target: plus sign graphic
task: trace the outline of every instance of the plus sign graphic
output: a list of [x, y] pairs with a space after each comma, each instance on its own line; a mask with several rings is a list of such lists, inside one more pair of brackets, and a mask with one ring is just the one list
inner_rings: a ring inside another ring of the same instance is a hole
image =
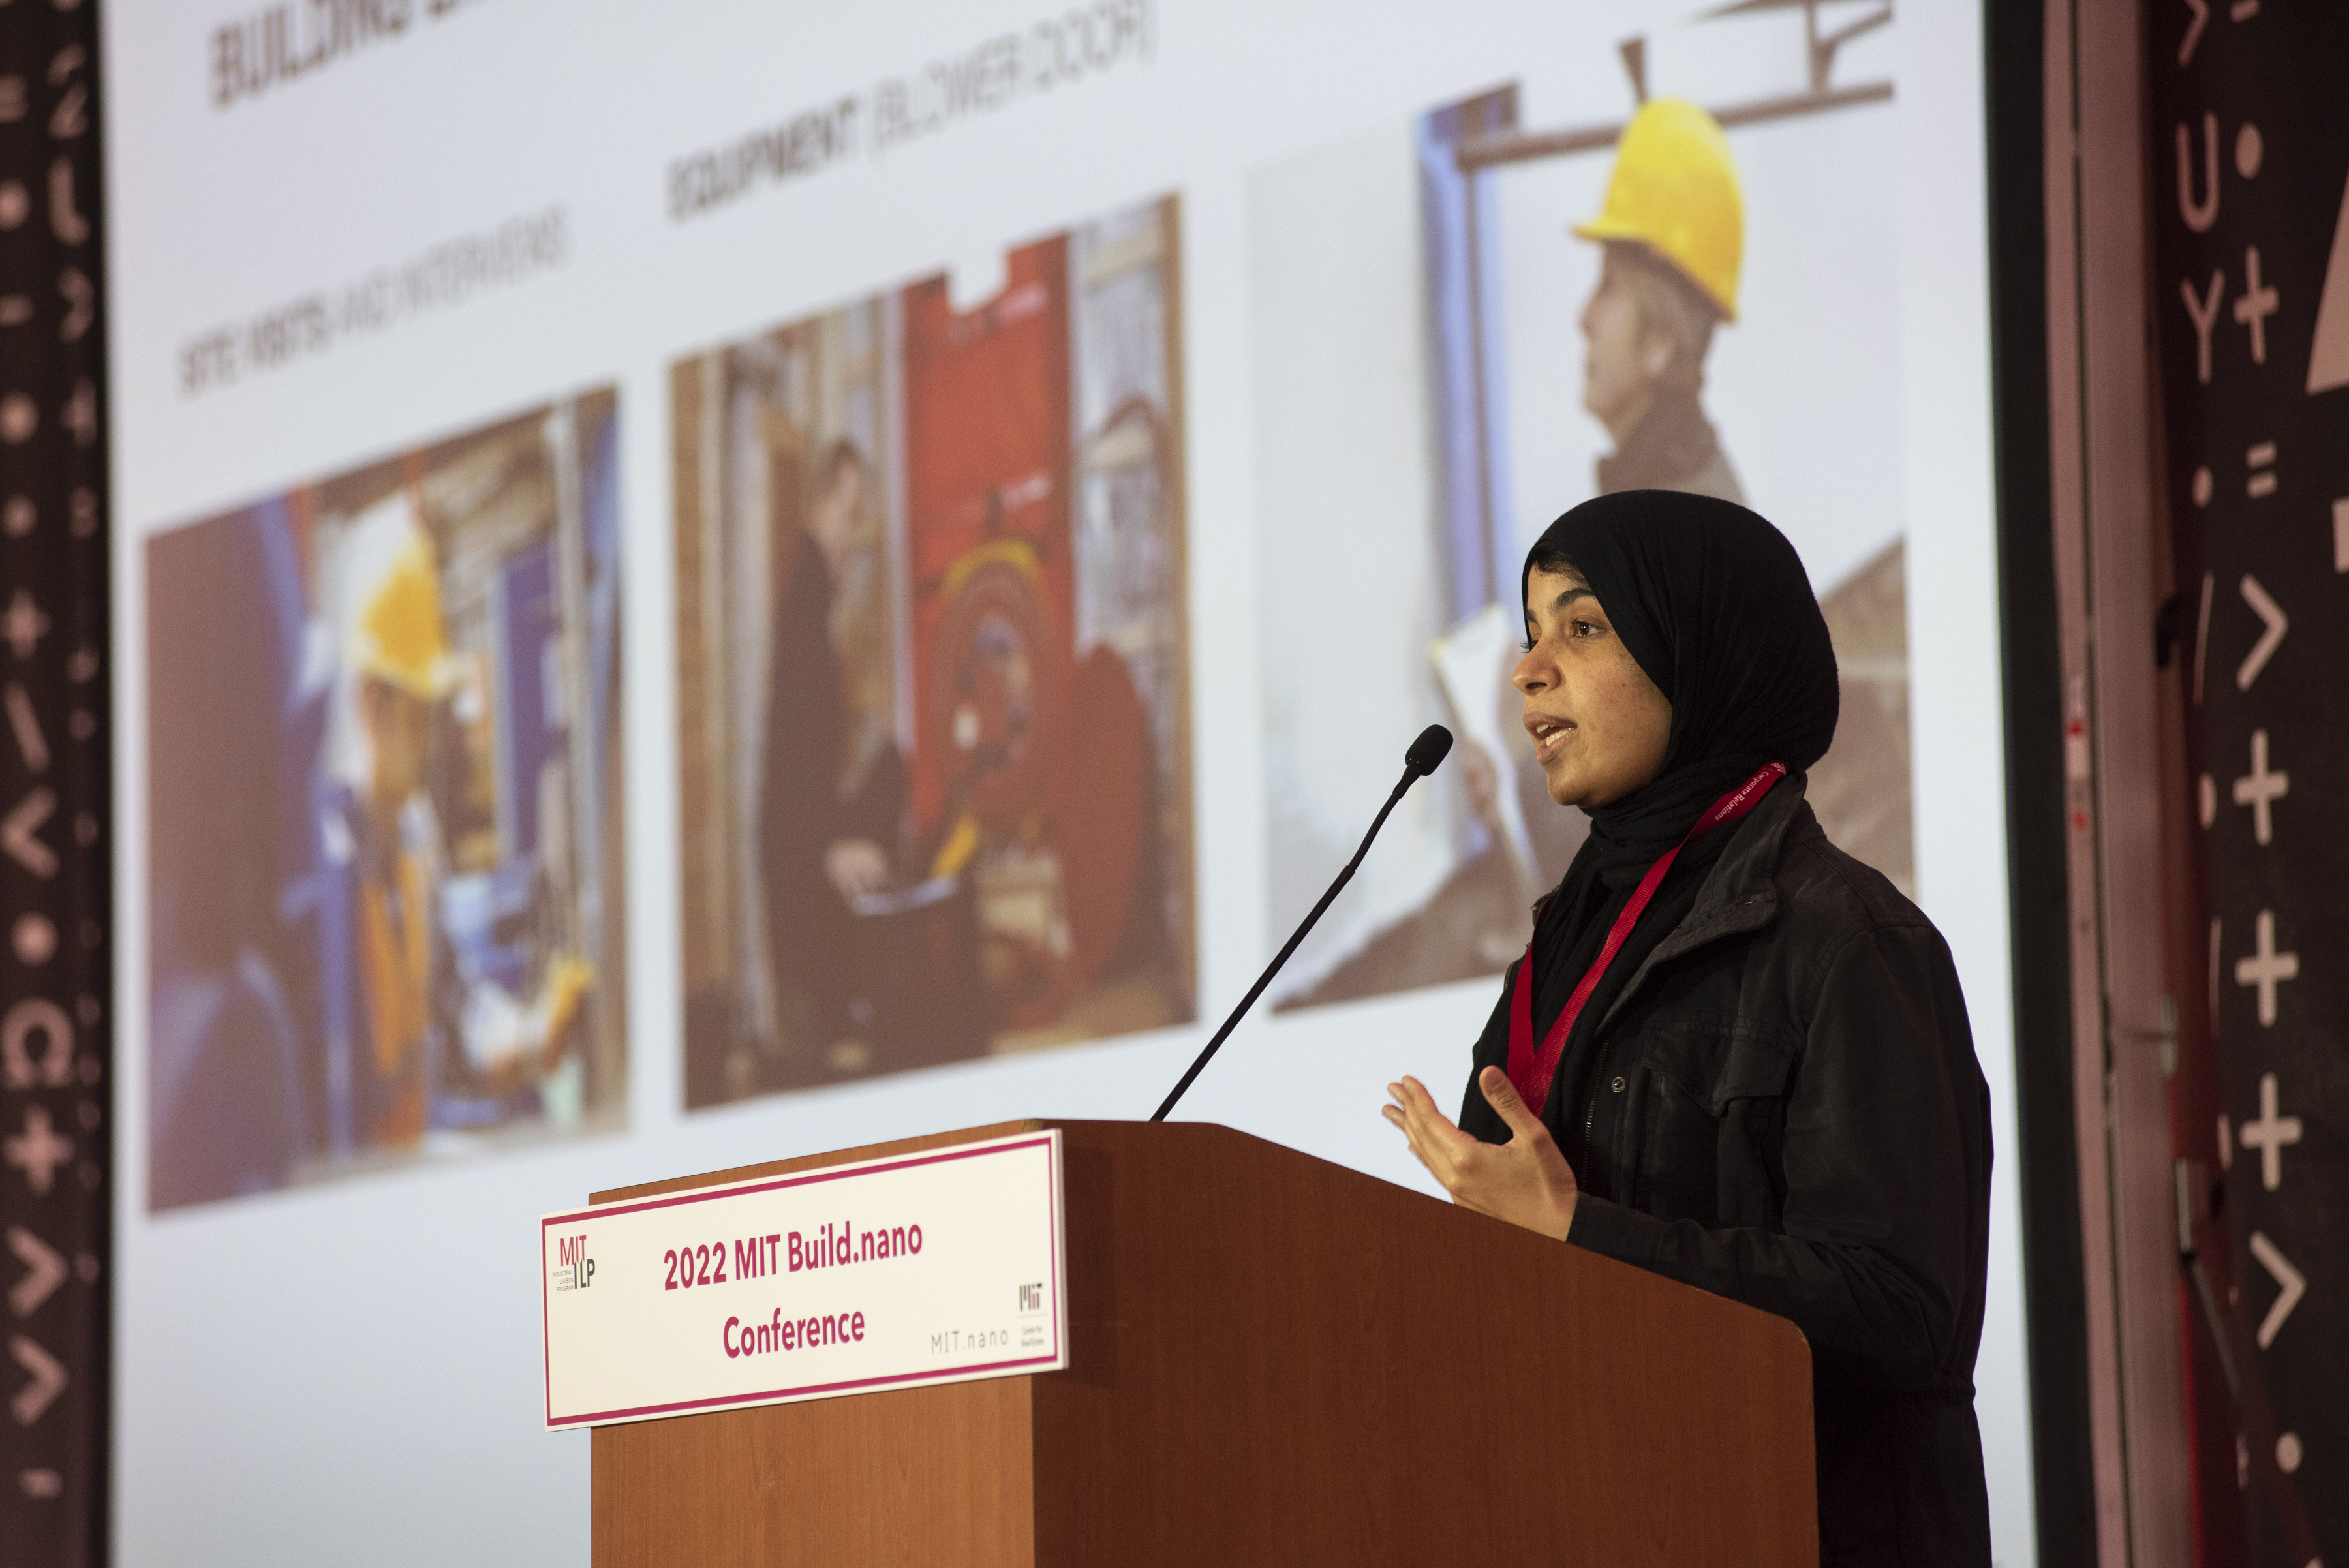
[[2280, 1095], [2278, 1075], [2271, 1072], [2262, 1075], [2260, 1086], [2261, 1115], [2258, 1120], [2242, 1124], [2236, 1137], [2242, 1147], [2261, 1150], [2262, 1186], [2271, 1192], [2280, 1187], [2282, 1176], [2282, 1147], [2301, 1141], [2302, 1126], [2298, 1116], [2279, 1117]]
[[72, 1158], [74, 1144], [55, 1131], [47, 1108], [36, 1105], [26, 1109], [24, 1133], [0, 1140], [0, 1158], [23, 1170], [35, 1195], [46, 1195], [53, 1183], [56, 1168]]
[[2249, 327], [2253, 362], [2264, 364], [2266, 357], [2265, 322], [2280, 306], [2278, 291], [2271, 286], [2261, 286], [2260, 254], [2257, 246], [2249, 246], [2246, 253], [2246, 281], [2244, 290], [2233, 304], [2233, 317], [2236, 322]]
[[2238, 985], [2258, 989], [2258, 1019], [2262, 1027], [2273, 1026], [2277, 1004], [2276, 989], [2279, 982], [2296, 980], [2300, 972], [2298, 953], [2275, 951], [2274, 917], [2271, 909], [2261, 909], [2255, 921], [2255, 953], [2238, 960], [2234, 971]]
[[2269, 771], [2269, 738], [2266, 729], [2254, 730], [2251, 741], [2251, 774], [2233, 781], [2232, 797], [2235, 804], [2252, 807], [2255, 842], [2263, 847], [2271, 843], [2272, 833], [2272, 803], [2289, 794], [2289, 774]]

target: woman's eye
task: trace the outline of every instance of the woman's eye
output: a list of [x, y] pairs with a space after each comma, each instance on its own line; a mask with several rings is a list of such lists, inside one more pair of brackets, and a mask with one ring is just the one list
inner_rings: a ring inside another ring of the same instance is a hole
[[1578, 620], [1572, 623], [1573, 634], [1577, 637], [1585, 637], [1596, 634], [1599, 629], [1594, 624], [1584, 620]]

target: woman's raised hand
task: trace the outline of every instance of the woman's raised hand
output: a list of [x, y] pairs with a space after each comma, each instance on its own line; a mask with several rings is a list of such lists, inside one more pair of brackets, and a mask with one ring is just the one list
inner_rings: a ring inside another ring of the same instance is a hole
[[1464, 1132], [1440, 1111], [1423, 1084], [1408, 1075], [1388, 1086], [1394, 1103], [1381, 1108], [1381, 1114], [1405, 1135], [1413, 1154], [1461, 1206], [1560, 1240], [1567, 1238], [1579, 1194], [1577, 1179], [1549, 1132], [1526, 1105], [1501, 1069], [1487, 1066], [1479, 1076], [1478, 1086], [1514, 1135], [1506, 1145], [1489, 1145]]

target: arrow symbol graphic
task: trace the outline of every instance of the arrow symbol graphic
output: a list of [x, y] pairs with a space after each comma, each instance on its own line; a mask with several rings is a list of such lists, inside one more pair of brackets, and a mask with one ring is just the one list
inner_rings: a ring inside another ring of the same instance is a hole
[[2209, 0], [2185, 0], [2193, 16], [2193, 19], [2182, 40], [2178, 57], [2180, 67], [2189, 64], [2209, 19]]
[[2269, 1347], [2287, 1318], [2306, 1292], [2306, 1279], [2261, 1232], [2254, 1231], [2249, 1241], [2250, 1251], [2278, 1282], [2282, 1290], [2257, 1330], [2256, 1342], [2261, 1351]]
[[2236, 677], [2239, 690], [2248, 691], [2287, 633], [2289, 623], [2287, 616], [2252, 576], [2246, 574], [2240, 584], [2240, 595], [2264, 623], [2265, 630], [2242, 661]]
[[8, 1293], [9, 1304], [18, 1317], [28, 1317], [67, 1278], [68, 1267], [64, 1257], [22, 1226], [10, 1226], [5, 1236], [10, 1250], [27, 1266], [28, 1272]]
[[32, 791], [0, 823], [0, 848], [37, 877], [45, 879], [54, 875], [59, 864], [56, 853], [36, 836], [37, 830], [54, 811], [57, 800], [52, 791], [44, 785]]
[[22, 1334], [11, 1335], [9, 1346], [12, 1356], [34, 1379], [15, 1396], [9, 1407], [20, 1426], [29, 1427], [38, 1418], [67, 1384], [68, 1376], [66, 1367], [33, 1340]]

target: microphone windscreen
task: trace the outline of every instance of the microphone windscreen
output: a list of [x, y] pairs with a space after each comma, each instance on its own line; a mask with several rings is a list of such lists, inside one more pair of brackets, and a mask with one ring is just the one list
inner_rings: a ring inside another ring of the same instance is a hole
[[1406, 753], [1406, 765], [1417, 777], [1431, 774], [1446, 757], [1454, 742], [1452, 732], [1442, 724], [1430, 724], [1414, 741]]

